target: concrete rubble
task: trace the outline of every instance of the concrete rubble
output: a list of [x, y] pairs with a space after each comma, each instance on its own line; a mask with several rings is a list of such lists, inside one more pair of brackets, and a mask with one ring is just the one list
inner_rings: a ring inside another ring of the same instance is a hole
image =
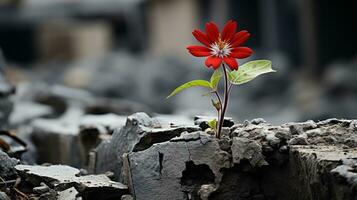
[[[120, 176], [123, 163], [121, 156], [125, 153], [140, 151], [150, 148], [153, 144], [168, 141], [173, 138], [180, 135], [183, 131], [193, 132], [201, 129], [197, 126], [181, 126], [163, 127], [157, 119], [151, 118], [146, 113], [137, 113], [128, 117], [125, 126], [115, 131], [111, 139], [102, 142], [92, 153], [94, 162], [92, 162], [92, 168], [97, 173], [102, 173], [108, 171], [113, 171], [118, 179]], [[113, 158], [117, 158], [114, 161]]]
[[226, 145], [230, 145], [230, 149], [222, 150], [222, 141], [228, 138], [218, 140], [201, 131], [188, 133], [184, 132], [179, 136], [164, 142], [154, 144], [149, 148], [124, 154], [122, 176], [135, 199], [238, 199], [279, 199], [283, 200], [316, 199], [349, 199], [354, 200], [357, 195], [356, 185], [357, 185], [356, 173], [357, 152], [354, 145], [354, 137], [357, 133], [354, 120], [329, 119], [321, 122], [308, 121], [301, 123], [289, 123], [278, 126], [269, 125], [263, 120], [247, 121], [243, 124], [236, 124], [230, 128], [230, 137]]
[[197, 117], [190, 122], [184, 117], [178, 126], [173, 119], [167, 116], [151, 117], [145, 113], [136, 113], [126, 117], [114, 114], [88, 114], [84, 110], [71, 105], [60, 117], [37, 119], [25, 123], [31, 128], [29, 133], [35, 146], [38, 163], [67, 164], [78, 168], [62, 165], [26, 165], [0, 151], [0, 175], [8, 184], [8, 190], [1, 190], [1, 181], [0, 188], [4, 199], [20, 195], [10, 188], [17, 188], [30, 197], [53, 199], [106, 199], [141, 200], [152, 199], [159, 200], [174, 199], [191, 200], [251, 199], [266, 200], [270, 199], [285, 200], [319, 199], [348, 200], [356, 200], [357, 192], [357, 121], [353, 120], [332, 119], [316, 122], [310, 120], [305, 122], [271, 125], [261, 118], [237, 123], [227, 117], [221, 140], [213, 137], [211, 129], [206, 127], [209, 117]]
[[[14, 167], [25, 182], [29, 182], [34, 185], [39, 185], [39, 187], [32, 188], [35, 193], [46, 193], [51, 191], [51, 189], [55, 191], [54, 194], [58, 196], [65, 197], [67, 198], [74, 195], [69, 193], [79, 193], [75, 196], [79, 196], [83, 199], [98, 199], [96, 198], [105, 199], [119, 199], [122, 195], [127, 193], [128, 187], [118, 182], [113, 181], [103, 174], [99, 175], [80, 175], [80, 170], [67, 166], [62, 165], [40, 166], [18, 165]], [[57, 191], [62, 193], [58, 194], [57, 195]]]

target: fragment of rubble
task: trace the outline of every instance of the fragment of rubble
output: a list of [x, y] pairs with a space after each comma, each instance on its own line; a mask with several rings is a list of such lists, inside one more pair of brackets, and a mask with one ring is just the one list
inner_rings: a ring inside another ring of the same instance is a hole
[[17, 159], [11, 158], [4, 152], [0, 150], [0, 177], [4, 179], [12, 178], [16, 177], [16, 171], [14, 167], [20, 162]]
[[57, 199], [60, 200], [78, 200], [82, 198], [78, 197], [77, 198], [78, 192], [74, 187], [70, 187], [72, 188], [69, 188], [65, 190], [58, 192], [58, 194]]
[[13, 111], [11, 113], [9, 119], [9, 123], [13, 126], [17, 126], [22, 125], [26, 123], [30, 123], [32, 121], [37, 118], [42, 118], [51, 117], [53, 114], [53, 110], [50, 106], [37, 103], [33, 102], [28, 102], [18, 101], [20, 102], [15, 102]]
[[61, 118], [55, 119], [37, 119], [33, 121], [31, 125], [33, 129], [31, 136], [31, 138], [37, 148], [38, 163], [42, 163], [47, 162], [57, 164], [68, 164], [80, 168], [87, 167], [89, 163], [89, 152], [100, 144], [99, 143], [110, 138], [113, 131], [123, 126], [125, 118], [114, 114], [92, 115], [85, 115], [82, 109], [77, 107], [70, 107], [67, 111]]
[[123, 195], [121, 198], [121, 200], [134, 200], [134, 199], [132, 195]]
[[248, 160], [252, 167], [259, 167], [269, 164], [265, 161], [265, 157], [262, 153], [262, 148], [261, 144], [254, 140], [238, 137], [234, 137], [232, 140], [232, 147], [231, 145], [233, 162], [235, 164], [240, 164], [242, 160]]
[[198, 191], [201, 189], [201, 185], [209, 184], [218, 185], [222, 176], [220, 169], [230, 167], [230, 159], [228, 153], [220, 149], [217, 139], [201, 131], [182, 134], [182, 137], [178, 137], [174, 138], [169, 141], [155, 144], [148, 149], [141, 151], [129, 153], [124, 158], [124, 169], [127, 171], [124, 173], [125, 182], [129, 185], [131, 192], [136, 200], [153, 199], [161, 200], [162, 199], [185, 199], [189, 198], [198, 199], [199, 197]]
[[181, 135], [181, 133], [186, 131], [189, 132], [200, 130], [199, 126], [188, 126], [168, 127], [164, 127], [156, 118], [150, 118], [146, 113], [135, 113], [127, 118], [126, 125], [120, 129], [117, 129], [110, 140], [102, 142], [95, 150], [95, 155], [93, 158], [96, 162], [89, 162], [96, 166], [90, 166], [97, 173], [103, 173], [107, 171], [113, 171], [117, 180], [119, 180], [122, 166], [122, 154], [129, 152], [142, 151], [152, 146], [153, 144], [168, 141], [173, 138]]
[[266, 139], [270, 146], [274, 147], [278, 147], [280, 143], [281, 142], [279, 138], [275, 136], [275, 133], [271, 131], [267, 132], [266, 133]]
[[321, 128], [315, 128], [317, 129], [312, 129], [305, 132], [308, 137], [308, 138], [317, 137], [321, 136], [322, 135], [322, 131]]
[[351, 122], [350, 120], [341, 119], [333, 118], [329, 118], [331, 119], [322, 120], [324, 121], [320, 121], [316, 124], [319, 126], [329, 125], [340, 124], [346, 125], [348, 127]]
[[262, 118], [256, 118], [252, 120], [251, 119], [250, 123], [256, 125], [258, 125], [264, 123], [268, 123]]
[[291, 185], [290, 192], [296, 194], [295, 199], [354, 199], [357, 193], [356, 192], [353, 185], [357, 185], [357, 177], [356, 172], [351, 171], [352, 167], [357, 163], [355, 158], [356, 158], [357, 153], [356, 149], [351, 148], [347, 150], [339, 146], [316, 146], [303, 145], [299, 146], [290, 146], [290, 157], [289, 161], [291, 169], [295, 169], [290, 172], [290, 175], [294, 177], [299, 177], [300, 178], [294, 181], [299, 187]]
[[354, 131], [357, 131], [357, 120], [352, 120], [349, 126], [349, 130], [350, 129]]
[[219, 138], [219, 143], [221, 150], [229, 152], [231, 152], [231, 147], [232, 143], [231, 139], [227, 138], [221, 138], [220, 140]]
[[46, 193], [50, 191], [50, 189], [45, 183], [41, 182], [40, 184], [41, 185], [33, 188], [33, 192], [37, 194], [42, 194]]
[[4, 192], [0, 191], [0, 200], [10, 200], [10, 197]]
[[37, 153], [37, 163], [49, 163], [60, 164], [58, 163], [68, 164], [72, 166], [81, 167], [81, 159], [81, 154], [78, 137], [77, 137], [80, 131], [78, 124], [80, 119], [83, 115], [83, 112], [80, 108], [72, 107], [61, 118], [57, 119], [38, 119], [34, 120], [31, 124], [33, 131], [31, 135], [31, 139], [36, 147]]
[[128, 187], [118, 182], [113, 181], [103, 174], [97, 175], [93, 175], [79, 176], [80, 170], [69, 166], [61, 165], [40, 166], [20, 165], [15, 166], [15, 167], [22, 179], [34, 185], [40, 185], [42, 181], [51, 188], [57, 191], [63, 191], [73, 187], [78, 191], [80, 196], [84, 199], [93, 198], [104, 199], [115, 198], [119, 198], [128, 191]]
[[[194, 124], [199, 126], [202, 130], [207, 130], [205, 129], [209, 128], [208, 122], [212, 120], [213, 119], [218, 119], [215, 117], [199, 116], [195, 116], [194, 119]], [[228, 127], [228, 128], [233, 126], [234, 124], [234, 122], [232, 118], [227, 117], [224, 119], [223, 126], [224, 127]]]
[[275, 131], [275, 137], [279, 138], [281, 140], [286, 140], [284, 141], [291, 139], [292, 135], [291, 133], [288, 129], [280, 128], [279, 130]]
[[347, 181], [348, 183], [352, 185], [356, 185], [357, 183], [357, 158], [347, 158], [342, 160], [343, 162], [343, 164], [338, 166], [330, 171], [336, 177], [340, 177]]
[[300, 136], [296, 136], [298, 137], [295, 137], [289, 140], [288, 144], [291, 145], [305, 145], [309, 144], [309, 143], [306, 137]]
[[200, 199], [204, 200], [208, 200], [210, 195], [218, 188], [214, 187], [216, 186], [212, 184], [204, 184], [203, 186], [202, 184], [198, 192], [198, 193], [200, 197]]
[[288, 123], [283, 125], [288, 126], [289, 126], [290, 130], [293, 135], [297, 135], [302, 133], [308, 130], [314, 129], [318, 127], [318, 124], [312, 120], [309, 120], [305, 122], [293, 123]]
[[93, 115], [87, 114], [89, 115], [84, 115], [80, 120], [79, 125], [80, 129], [89, 129], [91, 128], [99, 130], [102, 134], [110, 133], [116, 129], [124, 126], [126, 121], [126, 117], [117, 115], [116, 114], [108, 113], [110, 114]]

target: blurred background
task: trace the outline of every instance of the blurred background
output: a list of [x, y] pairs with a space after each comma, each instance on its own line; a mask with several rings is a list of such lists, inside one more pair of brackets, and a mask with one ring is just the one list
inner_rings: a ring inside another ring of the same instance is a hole
[[[270, 59], [278, 73], [265, 75], [251, 82], [234, 88], [230, 101], [229, 115], [239, 120], [261, 117], [274, 124], [291, 121], [301, 121], [309, 119], [319, 120], [331, 117], [342, 118], [357, 118], [357, 46], [355, 1], [297, 0], [128, 0], [0, 0], [0, 71], [25, 99], [31, 96], [39, 103], [60, 104], [53, 99], [40, 99], [32, 96], [43, 93], [41, 88], [73, 97], [80, 94], [82, 98], [90, 98], [87, 94], [97, 97], [114, 100], [113, 106], [128, 107], [130, 112], [143, 111], [181, 116], [208, 115], [214, 114], [209, 98], [200, 96], [206, 91], [199, 88], [186, 91], [169, 100], [164, 99], [178, 85], [193, 79], [208, 79], [212, 71], [204, 66], [204, 59], [192, 57], [186, 50], [186, 46], [198, 43], [190, 33], [196, 28], [204, 29], [204, 24], [209, 21], [215, 21], [221, 28], [228, 19], [238, 20], [239, 29], [246, 29], [253, 35], [245, 45], [252, 47], [256, 54], [246, 60], [240, 60], [240, 64], [251, 59]], [[92, 108], [92, 113], [102, 113], [105, 108]], [[57, 105], [58, 110], [65, 109]], [[25, 113], [28, 107], [23, 107]]]

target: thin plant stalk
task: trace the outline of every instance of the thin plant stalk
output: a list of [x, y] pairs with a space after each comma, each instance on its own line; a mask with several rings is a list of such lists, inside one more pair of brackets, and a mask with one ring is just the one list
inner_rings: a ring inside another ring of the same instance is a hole
[[216, 137], [219, 138], [221, 137], [222, 127], [223, 127], [224, 119], [226, 111], [228, 105], [228, 101], [230, 89], [230, 87], [232, 86], [228, 85], [228, 77], [226, 67], [223, 63], [222, 65], [223, 71], [225, 83], [224, 86], [224, 94], [223, 105], [221, 109], [220, 116], [218, 120], [217, 133]]

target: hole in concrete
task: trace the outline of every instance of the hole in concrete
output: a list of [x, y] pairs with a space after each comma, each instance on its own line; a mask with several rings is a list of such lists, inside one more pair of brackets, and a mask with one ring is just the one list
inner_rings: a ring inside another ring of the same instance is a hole
[[206, 184], [214, 183], [215, 181], [215, 176], [211, 169], [210, 169], [208, 165], [203, 164], [197, 165], [195, 165], [193, 161], [188, 161], [190, 162], [186, 162], [186, 167], [182, 174], [181, 182], [180, 182], [187, 199], [200, 199], [197, 193], [200, 188], [201, 185]]
[[[261, 189], [261, 187], [258, 180], [261, 178], [253, 175], [256, 173], [253, 173], [249, 170], [247, 171], [246, 167], [235, 166], [235, 167], [228, 169], [222, 169], [221, 171], [223, 175], [219, 188], [214, 192], [210, 195], [209, 200], [220, 200], [225, 199], [229, 200], [238, 199], [246, 200], [251, 199], [264, 200], [266, 199]], [[248, 161], [243, 161], [242, 165], [248, 166], [250, 163], [244, 163]]]

